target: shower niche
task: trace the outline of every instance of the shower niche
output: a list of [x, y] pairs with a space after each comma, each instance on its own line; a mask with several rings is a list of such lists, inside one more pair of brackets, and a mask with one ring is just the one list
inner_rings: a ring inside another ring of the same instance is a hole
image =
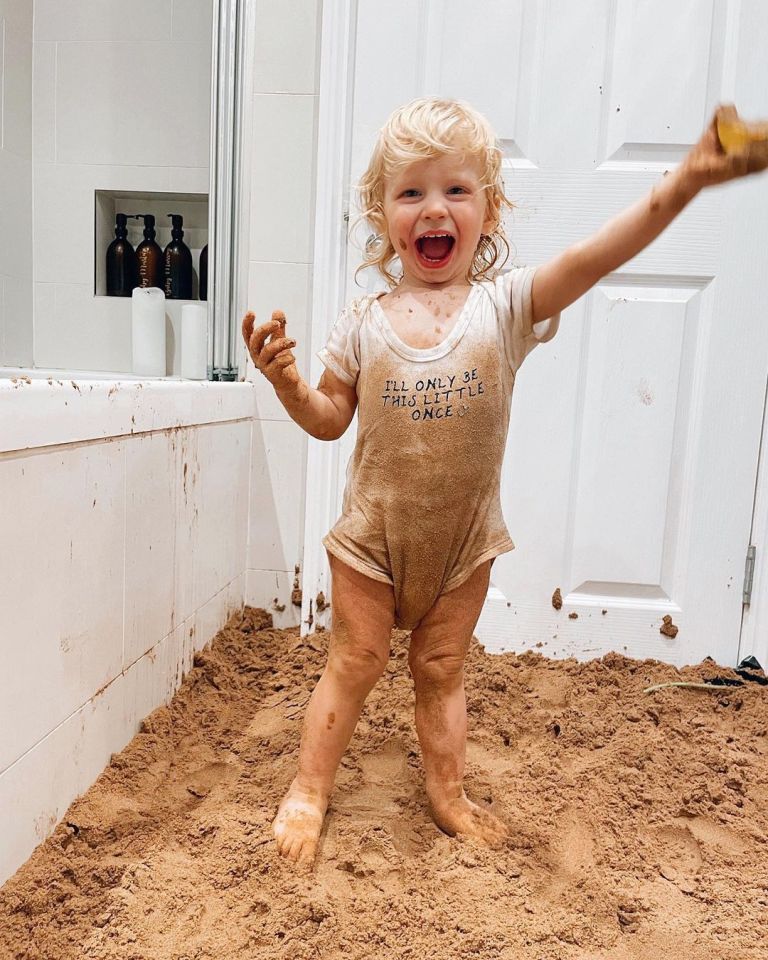
[[[179, 303], [208, 299], [205, 290], [201, 290], [201, 254], [208, 243], [209, 227], [209, 198], [207, 194], [187, 193], [96, 190], [94, 196], [94, 297], [108, 297], [107, 271], [107, 252], [116, 235], [117, 214], [126, 215], [126, 238], [135, 252], [145, 237], [146, 214], [154, 218], [155, 242], [163, 252], [172, 240], [172, 216], [182, 217], [183, 243], [190, 249], [192, 264], [191, 297], [182, 299], [173, 297]], [[158, 286], [165, 290], [162, 279]], [[109, 296], [109, 301], [121, 298]]]

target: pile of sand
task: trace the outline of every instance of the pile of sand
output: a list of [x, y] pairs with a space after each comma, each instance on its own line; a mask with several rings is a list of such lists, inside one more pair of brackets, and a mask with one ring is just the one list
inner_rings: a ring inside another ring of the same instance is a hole
[[[295, 631], [274, 631], [263, 612], [250, 610], [232, 621], [201, 656], [171, 705], [156, 711], [89, 792], [72, 806], [54, 834], [0, 891], [0, 958], [162, 960], [417, 958], [421, 960], [599, 960], [656, 960], [670, 956], [693, 960], [765, 960], [768, 934], [768, 688], [752, 684], [719, 692], [672, 689], [644, 695], [646, 685], [680, 677], [674, 667], [611, 655], [592, 663], [554, 662], [535, 654], [488, 656], [475, 644], [467, 667], [470, 722], [467, 791], [507, 820], [512, 836], [503, 851], [492, 851], [442, 835], [428, 818], [412, 713], [412, 688], [406, 665], [407, 634], [395, 634], [389, 670], [371, 696], [340, 774], [315, 870], [305, 875], [277, 856], [268, 829], [277, 803], [293, 775], [303, 709], [324, 660], [324, 635], [301, 641]], [[731, 674], [707, 662], [681, 672], [688, 680]]]

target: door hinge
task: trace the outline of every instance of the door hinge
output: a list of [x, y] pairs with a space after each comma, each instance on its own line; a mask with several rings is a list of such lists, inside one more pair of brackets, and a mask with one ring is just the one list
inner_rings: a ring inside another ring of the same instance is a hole
[[748, 547], [746, 557], [743, 590], [743, 604], [749, 605], [751, 601], [752, 590], [753, 585], [756, 549], [751, 543]]

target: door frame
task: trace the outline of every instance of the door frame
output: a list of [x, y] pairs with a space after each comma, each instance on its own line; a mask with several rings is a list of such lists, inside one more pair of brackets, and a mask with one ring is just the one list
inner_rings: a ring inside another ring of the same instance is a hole
[[754, 655], [764, 669], [768, 670], [768, 564], [766, 560], [766, 545], [768, 541], [768, 484], [765, 480], [768, 476], [768, 380], [763, 412], [763, 421], [756, 477], [750, 544], [756, 547], [753, 575], [751, 602], [744, 605], [739, 640], [737, 662], [750, 655]]
[[[349, 180], [354, 87], [354, 58], [357, 11], [357, 0], [323, 0], [321, 34], [315, 190], [315, 219], [311, 311], [309, 376], [311, 384], [316, 384], [325, 368], [316, 354], [325, 344], [344, 298], [347, 249]], [[305, 483], [305, 516], [302, 573], [301, 635], [311, 632], [319, 625], [325, 626], [329, 612], [317, 609], [319, 595], [329, 596], [329, 572], [322, 540], [334, 521], [340, 454], [339, 444], [308, 437]]]

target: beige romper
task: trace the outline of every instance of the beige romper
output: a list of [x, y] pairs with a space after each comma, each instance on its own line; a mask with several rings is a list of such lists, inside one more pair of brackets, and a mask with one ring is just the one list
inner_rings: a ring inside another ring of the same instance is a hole
[[515, 548], [503, 519], [500, 500], [500, 479], [515, 373], [536, 343], [553, 338], [560, 316], [532, 325], [531, 287], [535, 268], [516, 268], [492, 281], [475, 282], [453, 329], [439, 346], [421, 350], [406, 345], [395, 333], [375, 295], [356, 299], [341, 313], [319, 357], [328, 369], [356, 390], [358, 398], [358, 429], [355, 449], [349, 462], [341, 516], [323, 541], [329, 553], [371, 578], [393, 585], [397, 624], [408, 630], [416, 626], [442, 594], [460, 586], [480, 563]]

